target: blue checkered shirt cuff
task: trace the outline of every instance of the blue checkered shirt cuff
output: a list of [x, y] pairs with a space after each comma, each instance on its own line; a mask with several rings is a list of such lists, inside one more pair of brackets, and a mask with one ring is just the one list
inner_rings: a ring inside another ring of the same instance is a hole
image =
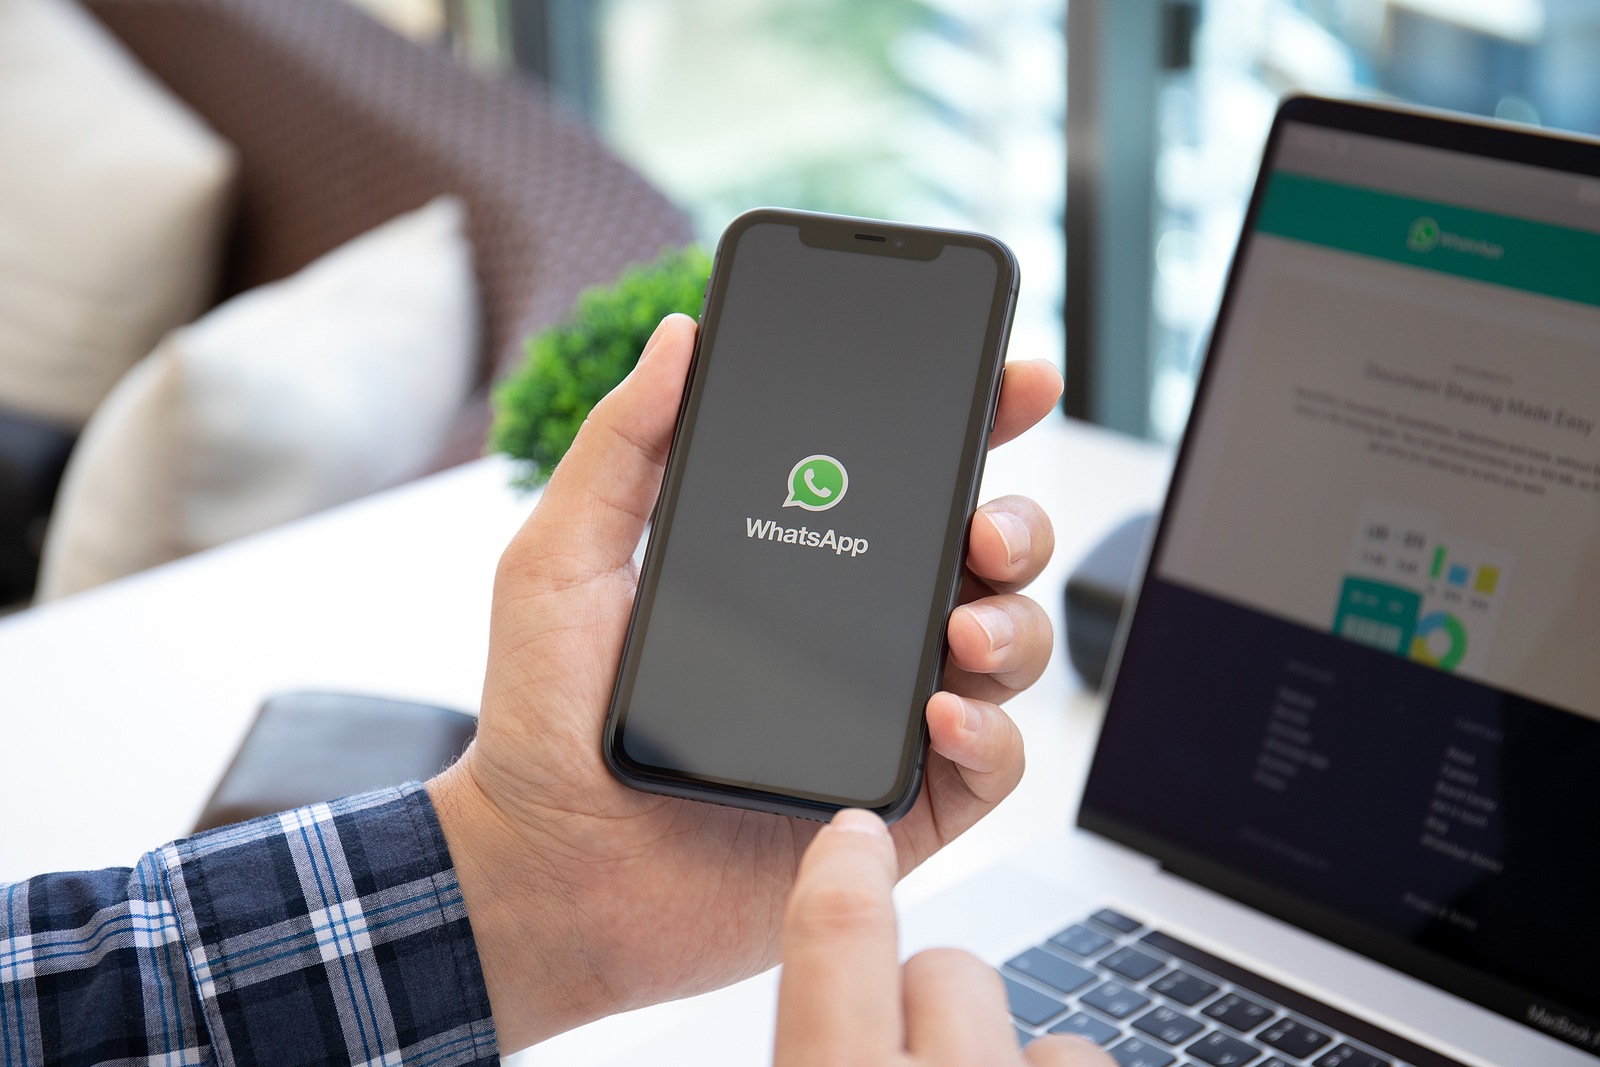
[[135, 868], [45, 876], [0, 888], [0, 1063], [25, 1065], [121, 1062], [288, 1067], [336, 1063], [437, 1067], [498, 1062], [488, 998], [457, 878], [428, 794], [416, 783], [306, 807], [197, 835], [148, 853]]

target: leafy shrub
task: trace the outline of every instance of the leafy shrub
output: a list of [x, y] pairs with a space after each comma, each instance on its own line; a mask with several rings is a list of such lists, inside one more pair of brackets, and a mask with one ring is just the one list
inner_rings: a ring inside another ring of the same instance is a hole
[[711, 264], [710, 256], [696, 245], [669, 251], [652, 263], [631, 266], [611, 285], [594, 287], [581, 294], [571, 319], [528, 339], [526, 363], [494, 390], [495, 419], [490, 436], [490, 447], [521, 461], [516, 484], [529, 488], [542, 484], [569, 448], [592, 407], [628, 374], [660, 320], [673, 311], [697, 315]]

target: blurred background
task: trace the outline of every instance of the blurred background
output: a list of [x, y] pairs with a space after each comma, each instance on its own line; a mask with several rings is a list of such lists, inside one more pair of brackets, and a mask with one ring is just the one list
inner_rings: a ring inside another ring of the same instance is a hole
[[979, 229], [998, 235], [1017, 250], [1025, 277], [1011, 352], [1057, 359], [1068, 377], [1067, 413], [1144, 437], [1174, 441], [1188, 413], [1195, 371], [1274, 107], [1289, 92], [1361, 93], [1590, 133], [1600, 132], [1600, 0], [871, 0], [359, 0], [362, 6], [414, 37], [446, 41], [464, 63], [542, 79], [614, 149], [688, 211], [708, 244], [733, 215], [750, 206], [774, 204]]
[[[773, 204], [989, 232], [1009, 243], [1023, 267], [1011, 353], [1054, 360], [1065, 372], [1064, 414], [1165, 445], [1182, 434], [1200, 358], [1276, 102], [1291, 92], [1370, 95], [1592, 134], [1600, 132], [1600, 0], [274, 0], [12, 0], [0, 9], [0, 155], [30, 163], [0, 170], [0, 608], [62, 597], [497, 450], [548, 471], [593, 403], [619, 378], [663, 313], [698, 309], [706, 262], [693, 255], [629, 271], [691, 238], [710, 248], [733, 216]], [[454, 197], [414, 266], [457, 285], [418, 290], [462, 314], [426, 318], [448, 345], [400, 322], [433, 306], [408, 293], [399, 260], [343, 268], [379, 312], [360, 320], [360, 301], [317, 299], [314, 264], [441, 196]], [[226, 396], [157, 388], [159, 381], [192, 381], [189, 325], [223, 331]], [[275, 302], [268, 329], [225, 329], [245, 294]], [[220, 507], [230, 521], [199, 523]]]
[[[1600, 134], [1600, 0], [0, 0], [0, 734], [15, 751], [73, 754], [7, 768], [0, 798], [19, 810], [43, 792], [74, 799], [0, 850], [0, 877], [119, 860], [184, 831], [270, 693], [364, 693], [470, 709], [481, 691], [492, 563], [528, 506], [504, 484], [521, 470], [483, 457], [486, 445], [548, 470], [594, 400], [626, 372], [664, 309], [698, 309], [708, 264], [692, 255], [647, 262], [693, 237], [709, 247], [735, 214], [776, 204], [991, 232], [1016, 250], [1024, 276], [1010, 352], [1057, 361], [1067, 378], [1064, 413], [1158, 445], [1057, 425], [1073, 451], [1005, 452], [1016, 482], [1061, 503], [1057, 559], [1040, 599], [1054, 607], [1067, 570], [1118, 520], [1153, 507], [1191, 403], [1195, 373], [1276, 102], [1294, 90], [1378, 96]], [[1063, 669], [1034, 699], [1029, 746], [1067, 754], [1066, 730], [1094, 721]], [[154, 568], [417, 479], [405, 490], [159, 573]], [[262, 812], [379, 783], [344, 782], [261, 802]], [[539, 449], [506, 448], [500, 425], [521, 426]], [[402, 777], [427, 777], [445, 758], [432, 751]]]

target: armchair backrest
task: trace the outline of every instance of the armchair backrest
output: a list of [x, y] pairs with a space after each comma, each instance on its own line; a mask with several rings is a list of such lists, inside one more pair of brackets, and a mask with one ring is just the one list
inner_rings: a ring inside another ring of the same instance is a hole
[[421, 46], [391, 31], [343, 0], [86, 0], [87, 7], [121, 39], [140, 61], [239, 150], [241, 166], [237, 208], [219, 299], [287, 275], [360, 233], [445, 192], [465, 199], [483, 300], [483, 382], [519, 356], [526, 333], [561, 320], [583, 288], [613, 279], [622, 268], [692, 236], [684, 215], [533, 85], [513, 78], [489, 79], [460, 66], [443, 46]]

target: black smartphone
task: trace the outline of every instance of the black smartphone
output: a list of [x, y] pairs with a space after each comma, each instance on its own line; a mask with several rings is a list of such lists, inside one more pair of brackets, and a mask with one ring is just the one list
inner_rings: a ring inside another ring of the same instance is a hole
[[1002, 243], [984, 235], [763, 208], [737, 217], [719, 243], [605, 730], [604, 757], [618, 779], [641, 790], [821, 820], [843, 807], [868, 808], [891, 820], [910, 810], [920, 789], [927, 742], [923, 707], [941, 683], [947, 620], [958, 596], [965, 546], [995, 411], [1018, 278], [1016, 259]]

